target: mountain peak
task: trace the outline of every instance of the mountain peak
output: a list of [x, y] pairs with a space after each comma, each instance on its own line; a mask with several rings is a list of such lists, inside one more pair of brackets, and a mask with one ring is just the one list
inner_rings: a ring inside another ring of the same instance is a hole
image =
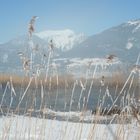
[[73, 31], [69, 29], [65, 29], [63, 30], [48, 30], [37, 33], [35, 35], [43, 39], [48, 39], [48, 37], [61, 36], [63, 35], [68, 36], [76, 34], [73, 32], [75, 31]]
[[47, 41], [52, 39], [54, 43], [56, 48], [61, 48], [62, 51], [71, 49], [74, 45], [78, 44], [84, 41], [86, 37], [83, 33], [78, 33], [78, 34], [74, 32], [75, 31], [68, 29], [64, 29], [66, 30], [48, 30], [37, 33], [35, 35], [40, 38], [46, 41]]
[[134, 33], [138, 31], [140, 31], [139, 28], [140, 30], [140, 19], [136, 19], [138, 20], [131, 20], [126, 23], [125, 26], [128, 26], [133, 28], [132, 33]]
[[140, 19], [136, 20], [131, 20], [127, 22], [127, 24], [132, 25], [139, 25], [140, 23]]

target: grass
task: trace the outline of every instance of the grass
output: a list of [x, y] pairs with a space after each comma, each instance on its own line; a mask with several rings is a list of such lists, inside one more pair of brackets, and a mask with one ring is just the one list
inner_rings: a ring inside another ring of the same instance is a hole
[[[0, 82], [1, 84], [5, 84], [9, 81], [10, 83], [10, 77], [12, 80], [12, 82], [15, 87], [17, 87], [23, 85], [21, 86], [26, 87], [28, 84], [31, 77], [25, 76], [12, 75], [4, 74], [0, 74]], [[44, 78], [40, 76], [41, 77], [34, 77], [31, 84], [31, 87], [41, 86], [41, 82], [42, 80], [42, 84], [47, 87], [51, 86], [50, 85], [50, 81], [51, 83], [52, 89], [56, 89], [57, 87], [56, 76], [52, 77], [53, 76], [47, 78], [49, 79], [47, 83], [46, 83]], [[65, 79], [67, 79], [67, 86], [70, 88], [73, 83], [74, 79], [73, 76], [69, 75], [61, 76], [62, 75], [58, 76], [59, 80], [59, 86], [60, 88], [64, 88], [65, 84]], [[51, 82], [50, 80], [51, 77]]]
[[[97, 77], [97, 64], [94, 69], [87, 68], [85, 76], [77, 78], [70, 74], [64, 75], [59, 75], [57, 66], [56, 68], [50, 67], [53, 62], [53, 49], [49, 49], [49, 54], [47, 58], [41, 57], [39, 64], [35, 60], [35, 54], [32, 48], [36, 45], [32, 40], [32, 36], [35, 30], [34, 24], [36, 17], [33, 17], [30, 22], [29, 31], [29, 40], [30, 42], [28, 56], [26, 56], [24, 52], [22, 58], [27, 58], [23, 60], [23, 65], [27, 67], [24, 68], [26, 74], [23, 76], [16, 75], [0, 74], [1, 93], [0, 96], [0, 112], [3, 118], [1, 124], [2, 131], [1, 136], [2, 140], [9, 139], [11, 132], [15, 134], [14, 139], [35, 139], [41, 140], [48, 139], [54, 140], [57, 139], [72, 139], [79, 140], [85, 137], [89, 140], [96, 139], [109, 139], [111, 135], [115, 139], [127, 139], [130, 133], [133, 129], [133, 120], [137, 122], [136, 126], [140, 125], [139, 108], [135, 94], [139, 98], [138, 92], [139, 86], [139, 78], [135, 72], [131, 71], [128, 73], [124, 73], [120, 70], [117, 72], [111, 72], [111, 76], [106, 77], [106, 76]], [[97, 108], [90, 110], [88, 108], [88, 104], [98, 101]], [[34, 69], [36, 65], [43, 66], [45, 74], [37, 74], [40, 70], [41, 68]], [[56, 111], [60, 103], [63, 104], [63, 112]], [[93, 75], [87, 79], [89, 70]], [[89, 126], [86, 122], [87, 117], [91, 117], [88, 122]], [[118, 100], [120, 100], [119, 106], [115, 106]], [[105, 105], [109, 101], [111, 102], [111, 106]], [[117, 124], [115, 128], [111, 127], [113, 123]], [[139, 59], [139, 55], [136, 63], [138, 66]], [[24, 62], [25, 60], [29, 60], [30, 63]], [[94, 100], [91, 96], [97, 96]], [[76, 119], [76, 123], [70, 123]], [[55, 128], [59, 132], [55, 134]], [[128, 134], [125, 132], [129, 127]], [[102, 127], [98, 123], [103, 123]], [[56, 121], [56, 119], [60, 119], [61, 121]], [[51, 74], [55, 71], [55, 75]], [[33, 71], [36, 74], [32, 75]], [[105, 127], [105, 130], [100, 128]], [[71, 113], [75, 110], [74, 114]], [[18, 116], [22, 114], [22, 117]], [[103, 122], [101, 118], [101, 117], [103, 117]], [[137, 136], [138, 140], [139, 136]]]
[[[57, 82], [56, 77], [48, 77], [48, 82], [46, 83], [42, 76], [35, 78], [31, 81], [31, 85], [29, 85], [30, 94], [24, 90], [21, 94], [21, 99], [24, 92], [26, 93], [26, 98], [27, 102], [32, 102], [28, 107], [21, 108], [24, 110], [25, 109], [24, 115], [22, 120], [28, 124], [25, 129], [24, 122], [22, 125], [23, 129], [21, 134], [21, 129], [19, 126], [21, 125], [21, 121], [19, 121], [17, 117], [12, 118], [3, 125], [2, 140], [10, 139], [11, 130], [17, 132], [14, 137], [16, 140], [21, 138], [26, 139], [31, 139], [31, 138], [40, 140], [47, 139], [55, 139], [55, 135], [60, 135], [59, 140], [63, 139], [67, 139], [71, 137], [71, 136], [68, 134], [72, 132], [72, 138], [76, 140], [76, 139], [80, 140], [84, 137], [90, 140], [100, 138], [100, 139], [104, 138], [109, 139], [107, 138], [113, 137], [113, 139], [120, 139], [124, 140], [128, 139], [129, 135], [133, 130], [132, 123], [134, 119], [139, 125], [139, 110], [137, 109], [131, 110], [132, 108], [129, 101], [124, 103], [124, 105], [120, 108], [114, 108], [112, 107], [109, 111], [108, 109], [104, 110], [102, 108], [102, 103], [106, 101], [106, 98], [102, 98], [102, 102], [98, 105], [98, 109], [92, 113], [90, 117], [94, 119], [90, 121], [90, 126], [88, 126], [88, 129], [84, 129], [87, 124], [84, 121], [86, 112], [88, 111], [86, 107], [86, 102], [85, 102], [81, 111], [80, 120], [77, 121], [77, 123], [73, 123], [74, 127], [70, 125], [71, 118], [70, 113], [67, 117], [65, 122], [61, 122], [57, 127], [55, 119], [58, 115], [52, 114], [51, 123], [49, 122], [48, 111], [44, 112], [46, 108], [47, 101], [42, 101], [41, 109], [36, 117], [36, 122], [33, 122], [32, 114], [36, 111], [35, 106], [37, 98], [42, 95], [42, 100], [44, 100], [44, 96], [51, 94], [51, 90], [57, 90], [57, 88], [61, 89], [73, 89], [71, 92], [71, 97], [69, 111], [70, 111], [73, 104], [73, 98], [75, 94], [75, 89], [80, 88], [79, 80], [84, 84], [87, 80], [87, 84], [86, 89], [90, 90], [89, 89], [90, 85], [93, 79], [93, 88], [98, 87], [98, 91], [102, 87], [100, 83], [101, 79], [102, 78], [88, 79], [81, 78], [75, 80], [75, 78], [69, 75], [64, 76], [58, 76], [59, 84]], [[25, 77], [14, 75], [6, 75], [2, 74], [0, 77], [0, 82], [3, 86], [9, 81], [10, 85], [12, 84], [14, 89], [16, 90], [16, 87], [21, 87], [21, 85], [26, 89], [29, 83], [30, 77], [25, 76]], [[116, 87], [118, 84], [118, 88], [117, 95], [123, 87], [126, 81], [127, 76], [115, 74], [111, 77], [105, 77], [105, 83], [104, 88], [111, 87]], [[135, 86], [138, 86], [138, 82], [137, 78], [133, 79], [133, 76], [127, 83], [127, 89], [125, 86], [123, 93], [124, 95], [126, 89], [126, 93], [132, 95], [133, 90], [129, 90], [135, 88]], [[19, 114], [20, 110], [16, 111], [9, 106], [8, 105], [8, 110], [5, 111], [12, 117], [17, 114]], [[103, 126], [107, 127], [106, 129], [100, 128], [101, 116], [107, 117], [111, 117], [111, 120], [108, 121], [110, 122], [104, 121]], [[54, 128], [57, 129], [58, 134], [54, 134], [53, 131]], [[50, 87], [50, 83], [51, 81], [51, 86], [50, 90], [46, 91], [45, 89]], [[13, 123], [16, 122], [16, 127], [13, 129]], [[110, 127], [115, 123], [115, 128]], [[125, 109], [128, 105], [131, 109]], [[139, 133], [138, 136], [134, 136], [139, 139]], [[29, 117], [27, 122], [26, 116]], [[14, 95], [12, 93], [11, 100]], [[100, 131], [102, 131], [100, 135], [98, 135]], [[127, 128], [129, 133], [126, 133]], [[74, 83], [78, 80], [78, 83]], [[11, 92], [12, 86], [10, 86]], [[18, 132], [17, 128], [20, 130]], [[68, 92], [65, 93], [68, 94]]]
[[[30, 79], [30, 77], [28, 76], [11, 75], [6, 74], [0, 74], [0, 82], [1, 84], [5, 84], [9, 81], [10, 83], [10, 77], [12, 80], [12, 82], [15, 87], [23, 85], [21, 86], [25, 87], [27, 86]], [[117, 85], [121, 87], [123, 86], [126, 80], [127, 76], [127, 74], [123, 74], [115, 73], [110, 77], [105, 77], [104, 83], [109, 86], [115, 86]], [[31, 87], [35, 87], [37, 84], [37, 86], [41, 86], [41, 81], [44, 86], [49, 87], [51, 82], [51, 83], [52, 89], [56, 89], [57, 87], [57, 83], [56, 76], [49, 76], [48, 79], [49, 79], [47, 83], [46, 84], [45, 79], [43, 75], [42, 76], [33, 78], [33, 80], [31, 84]], [[68, 88], [72, 88], [73, 84], [75, 80], [74, 76], [72, 75], [58, 75], [59, 83], [59, 88], [65, 88], [66, 85], [67, 87]], [[96, 86], [100, 86], [101, 84], [101, 77], [99, 78], [95, 78], [94, 81], [94, 85]], [[137, 78], [135, 78], [133, 82], [133, 86], [138, 86], [139, 79]], [[86, 79], [81, 77], [82, 78], [77, 78], [79, 87], [80, 85], [79, 81], [83, 81], [81, 82], [84, 83], [86, 82]], [[92, 79], [88, 78], [90, 79], [87, 79], [87, 84], [89, 85], [91, 83]], [[129, 86], [130, 82], [130, 80], [128, 83]], [[50, 77], [51, 79], [52, 80], [50, 82]], [[66, 82], [67, 80], [67, 84]]]

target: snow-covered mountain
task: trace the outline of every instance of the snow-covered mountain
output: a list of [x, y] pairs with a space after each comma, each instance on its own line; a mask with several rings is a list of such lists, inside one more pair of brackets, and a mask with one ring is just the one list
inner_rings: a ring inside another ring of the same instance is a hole
[[[35, 45], [38, 44], [38, 48], [41, 53], [42, 54], [47, 53], [48, 46], [48, 42], [52, 39], [55, 47], [54, 51], [57, 55], [56, 59], [58, 60], [61, 59], [63, 60], [58, 64], [62, 66], [61, 70], [64, 70], [64, 66], [74, 66], [78, 66], [79, 64], [78, 70], [76, 67], [79, 73], [79, 67], [81, 71], [81, 66], [90, 64], [91, 61], [103, 65], [107, 55], [113, 54], [114, 55], [119, 59], [119, 62], [124, 63], [134, 64], [135, 63], [139, 53], [140, 53], [140, 20], [135, 20], [133, 21], [129, 21], [120, 25], [113, 27], [102, 32], [98, 34], [87, 37], [84, 34], [80, 33], [78, 34], [73, 31], [68, 29], [64, 30], [60, 30], [54, 31], [50, 30], [37, 33], [36, 32], [33, 36], [33, 41]], [[4, 70], [11, 71], [11, 68], [12, 69], [16, 70], [18, 67], [22, 67], [21, 62], [17, 53], [23, 51], [28, 50], [29, 44], [29, 40], [27, 35], [25, 36], [21, 36], [16, 38], [4, 44], [0, 44], [0, 71], [6, 71]], [[63, 58], [66, 58], [64, 62]], [[59, 61], [55, 61], [56, 64]], [[101, 60], [103, 62], [98, 62]], [[79, 59], [74, 59], [74, 58], [78, 58]], [[73, 67], [71, 68], [74, 69]]]
[[50, 40], [52, 39], [55, 45], [55, 47], [59, 49], [59, 47], [62, 51], [66, 51], [69, 50], [73, 48], [73, 46], [77, 45], [84, 41], [86, 38], [86, 36], [82, 33], [77, 34], [73, 31], [69, 29], [64, 29], [66, 30], [50, 30], [37, 33], [35, 35], [40, 38], [46, 41]]
[[[40, 52], [43, 54], [47, 53], [48, 47], [48, 43], [51, 39], [53, 41], [54, 47], [54, 52], [58, 55], [62, 53], [63, 51], [67, 51], [71, 49], [79, 44], [84, 41], [87, 37], [82, 33], [78, 33], [78, 34], [73, 31], [69, 29], [64, 29], [66, 30], [50, 30], [37, 33], [34, 33], [32, 39], [35, 46], [38, 45], [39, 52]], [[3, 44], [0, 44], [0, 71], [5, 71], [5, 68], [7, 71], [11, 71], [12, 66], [16, 71], [15, 67], [17, 67], [21, 66], [21, 63], [18, 55], [18, 52], [25, 52], [25, 50], [28, 50], [29, 46], [29, 39], [27, 35], [22, 35], [24, 36], [19, 36]]]
[[120, 60], [126, 62], [130, 62], [134, 63], [136, 60], [140, 51], [140, 20], [132, 20], [134, 21], [129, 21], [120, 25], [106, 30], [98, 34], [91, 36], [88, 38], [83, 42], [76, 47], [72, 49], [64, 54], [63, 53], [63, 57], [79, 57], [83, 58], [96, 57], [100, 57], [102, 58], [109, 54], [113, 54], [117, 56]]
[[132, 20], [134, 21], [129, 21], [123, 26], [132, 26], [134, 29], [131, 31], [134, 33], [138, 31], [139, 29], [140, 31], [140, 20]]

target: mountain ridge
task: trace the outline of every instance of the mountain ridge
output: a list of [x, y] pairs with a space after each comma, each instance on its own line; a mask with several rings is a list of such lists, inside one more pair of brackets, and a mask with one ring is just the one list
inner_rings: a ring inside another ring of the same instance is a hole
[[[91, 59], [96, 58], [101, 58], [101, 60], [105, 59], [107, 55], [112, 54], [116, 55], [116, 57], [118, 57], [121, 62], [134, 64], [136, 61], [138, 54], [140, 51], [140, 27], [139, 29], [140, 24], [140, 20], [136, 20], [134, 21], [130, 21], [126, 22], [114, 27], [112, 27], [97, 34], [87, 37], [86, 38], [83, 34], [79, 34], [78, 34], [71, 30], [65, 29], [67, 30], [62, 31], [58, 30], [59, 31], [50, 31], [50, 30], [45, 34], [46, 31], [44, 31], [45, 36], [41, 37], [38, 37], [44, 32], [36, 33], [34, 34], [32, 39], [34, 43], [34, 44], [39, 46], [38, 49], [41, 49], [41, 53], [47, 53], [48, 49], [48, 41], [53, 40], [54, 46], [54, 52], [58, 55], [55, 57], [60, 58], [66, 58], [70, 59], [75, 58], [82, 58], [77, 61], [84, 61], [84, 59], [91, 58]], [[16, 69], [14, 68], [21, 67], [21, 63], [18, 55], [16, 54], [19, 52], [29, 48], [29, 40], [28, 36], [20, 36], [4, 44], [0, 44], [0, 71], [5, 71], [3, 70], [7, 69], [11, 70], [11, 68]], [[67, 41], [70, 38], [73, 43], [72, 46], [68, 46], [70, 45], [68, 44], [72, 42]], [[65, 42], [66, 44], [66, 49], [64, 49], [64, 44]], [[79, 40], [81, 36], [82, 35], [83, 38], [79, 41]], [[64, 40], [63, 44], [59, 44], [63, 40]], [[67, 36], [63, 37], [63, 35], [64, 34]], [[59, 47], [55, 45], [60, 45], [60, 47]], [[90, 61], [89, 59], [87, 60]]]
[[[68, 52], [64, 53], [62, 57], [82, 57], [80, 58], [89, 57], [104, 57], [109, 54], [114, 54], [119, 57], [122, 61], [128, 61], [132, 62], [136, 61], [136, 56], [137, 58], [139, 51], [140, 53], [140, 37], [139, 39], [140, 32], [140, 28], [137, 27], [140, 25], [140, 21], [138, 22], [136, 22], [136, 20], [130, 23], [130, 21], [108, 29], [97, 34], [89, 37], [83, 42], [76, 47], [72, 49]], [[134, 23], [136, 24], [131, 24]], [[135, 33], [134, 31], [135, 28]]]

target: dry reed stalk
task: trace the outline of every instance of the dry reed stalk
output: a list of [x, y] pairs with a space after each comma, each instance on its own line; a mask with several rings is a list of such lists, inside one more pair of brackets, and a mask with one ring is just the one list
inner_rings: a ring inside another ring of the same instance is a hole
[[20, 105], [22, 101], [28, 90], [30, 86], [33, 79], [33, 77], [31, 77], [27, 87], [26, 86], [26, 90], [24, 92], [22, 97], [21, 98], [21, 99], [18, 104], [17, 108], [19, 108]]
[[[3, 133], [2, 140], [7, 140], [8, 138], [8, 132], [10, 135], [10, 130], [12, 122], [12, 118], [10, 118], [9, 121], [7, 121], [3, 128], [4, 133], [3, 131]], [[6, 116], [6, 118], [7, 118], [7, 117]]]
[[68, 126], [68, 121], [69, 123], [71, 109], [73, 101], [73, 97], [75, 90], [77, 83], [78, 85], [77, 81], [78, 80], [76, 80], [73, 85], [71, 96], [70, 103], [69, 111], [69, 115], [66, 121], [66, 123], [64, 135], [63, 139], [65, 139]]

